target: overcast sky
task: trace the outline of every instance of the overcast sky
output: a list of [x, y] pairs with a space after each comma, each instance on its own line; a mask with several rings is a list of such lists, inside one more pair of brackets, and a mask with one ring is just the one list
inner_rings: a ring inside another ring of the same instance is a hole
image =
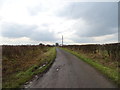
[[111, 43], [118, 42], [118, 3], [116, 2], [75, 2], [71, 1], [55, 0], [0, 0], [0, 44], [40, 44], [38, 43], [52, 44], [57, 43], [55, 42], [61, 43], [61, 38], [63, 34], [64, 38], [64, 43], [67, 44], [78, 44], [99, 43], [101, 44], [106, 43]]

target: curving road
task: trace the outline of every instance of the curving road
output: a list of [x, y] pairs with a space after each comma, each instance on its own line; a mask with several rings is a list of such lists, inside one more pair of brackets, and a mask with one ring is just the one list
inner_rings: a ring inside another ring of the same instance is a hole
[[57, 55], [55, 61], [52, 66], [47, 73], [44, 74], [43, 77], [41, 77], [32, 81], [28, 86], [27, 84], [27, 87], [32, 88], [115, 88], [115, 86], [107, 79], [101, 74], [92, 67], [81, 60], [78, 59], [78, 58], [71, 54], [65, 51], [58, 48], [56, 49], [57, 51]]

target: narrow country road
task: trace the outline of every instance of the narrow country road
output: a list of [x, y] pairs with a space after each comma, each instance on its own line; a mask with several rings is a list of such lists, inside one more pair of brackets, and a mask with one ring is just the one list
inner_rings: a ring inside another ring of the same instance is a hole
[[101, 74], [92, 67], [81, 60], [78, 59], [78, 58], [71, 54], [65, 51], [58, 48], [57, 49], [57, 55], [55, 61], [52, 66], [47, 73], [44, 74], [43, 77], [41, 77], [35, 80], [28, 85], [28, 88], [114, 88], [115, 86]]

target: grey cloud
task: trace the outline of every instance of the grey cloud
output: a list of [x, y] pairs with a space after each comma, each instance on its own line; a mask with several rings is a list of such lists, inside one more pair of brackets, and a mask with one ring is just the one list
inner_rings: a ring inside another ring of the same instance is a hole
[[[97, 41], [99, 40], [96, 41], [94, 38], [88, 37], [82, 37], [78, 36], [70, 38], [70, 39], [76, 43], [103, 43], [114, 42], [118, 42], [118, 33], [114, 33], [116, 34], [112, 34], [112, 36], [108, 38], [105, 38], [102, 40]], [[98, 35], [98, 37], [99, 37], [99, 36]]]
[[118, 42], [118, 33], [115, 33], [111, 35], [113, 36], [109, 38], [107, 38], [103, 41], [105, 42]]
[[39, 30], [38, 27], [33, 25], [34, 26], [31, 26], [27, 25], [29, 26], [24, 25], [12, 24], [7, 24], [9, 23], [2, 25], [2, 32], [1, 32], [3, 37], [14, 38], [27, 37], [33, 40], [40, 41], [53, 41], [57, 40], [55, 37], [53, 32], [49, 32], [49, 30]]
[[35, 33], [30, 36], [30, 37], [35, 40], [40, 41], [54, 41], [58, 40], [54, 37], [54, 33], [52, 32], [47, 31], [49, 30], [44, 30], [42, 31], [38, 32], [40, 31], [36, 31], [32, 32]]
[[43, 11], [42, 4], [37, 5], [36, 7], [32, 7], [28, 8], [28, 11], [31, 16], [37, 15], [38, 13]]
[[7, 24], [3, 24], [2, 27], [2, 33], [1, 31], [2, 35], [2, 36], [12, 38], [26, 37], [27, 37], [32, 33], [30, 32], [34, 32], [32, 31], [38, 27], [36, 26], [29, 26], [23, 25], [13, 24], [5, 23]]
[[95, 43], [95, 42], [92, 38], [84, 37], [77, 36], [75, 37], [69, 38], [76, 43]]
[[84, 38], [83, 37], [73, 40], [75, 43], [95, 43], [97, 41], [92, 40], [94, 39], [88, 38]]
[[0, 10], [1, 8], [5, 2], [4, 1], [6, 0], [0, 0]]
[[79, 27], [79, 22], [75, 24], [73, 28], [75, 27], [76, 29], [76, 34], [83, 37], [93, 37], [107, 35], [115, 33], [119, 32], [118, 31], [117, 27], [111, 27], [105, 26], [107, 25], [103, 23], [99, 24], [95, 24], [97, 23], [93, 24], [87, 23], [89, 24], [84, 27], [82, 29], [80, 25]]
[[44, 4], [40, 3], [39, 2], [36, 6], [27, 8], [28, 9], [28, 13], [32, 16], [36, 16], [39, 12], [46, 12], [48, 8], [49, 10], [49, 8], [44, 6]]
[[69, 19], [74, 19], [79, 20], [77, 19], [81, 18], [86, 21], [89, 27], [90, 28], [86, 28], [86, 27], [81, 29], [81, 26], [79, 26], [79, 21], [74, 27], [73, 25], [73, 30], [75, 27], [76, 33], [77, 35], [87, 37], [92, 37], [106, 35], [116, 33], [118, 32], [117, 29], [113, 29], [118, 27], [118, 9], [117, 2], [90, 2], [86, 3], [88, 2], [83, 3], [79, 2], [75, 3], [76, 2], [72, 3], [68, 6], [64, 10], [60, 12], [58, 16], [63, 17], [65, 17]]

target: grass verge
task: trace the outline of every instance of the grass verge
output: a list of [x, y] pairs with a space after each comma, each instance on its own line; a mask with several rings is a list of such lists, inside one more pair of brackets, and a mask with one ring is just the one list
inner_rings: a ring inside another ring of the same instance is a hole
[[111, 80], [119, 87], [120, 87], [120, 79], [119, 76], [120, 78], [120, 74], [116, 69], [112, 69], [103, 65], [98, 62], [96, 62], [91, 59], [86, 57], [81, 54], [74, 51], [70, 50], [66, 48], [60, 48], [66, 51], [71, 53], [72, 54], [76, 56], [85, 62], [89, 64], [94, 67], [105, 75]]
[[36, 64], [29, 68], [25, 71], [22, 71], [18, 73], [16, 73], [9, 77], [8, 81], [5, 82], [3, 86], [3, 88], [18, 88], [22, 85], [29, 80], [33, 78], [34, 75], [45, 72], [52, 64], [55, 59], [56, 55], [56, 49], [54, 48], [50, 48], [48, 52], [44, 53], [44, 57], [42, 57], [42, 65], [40, 64]]

